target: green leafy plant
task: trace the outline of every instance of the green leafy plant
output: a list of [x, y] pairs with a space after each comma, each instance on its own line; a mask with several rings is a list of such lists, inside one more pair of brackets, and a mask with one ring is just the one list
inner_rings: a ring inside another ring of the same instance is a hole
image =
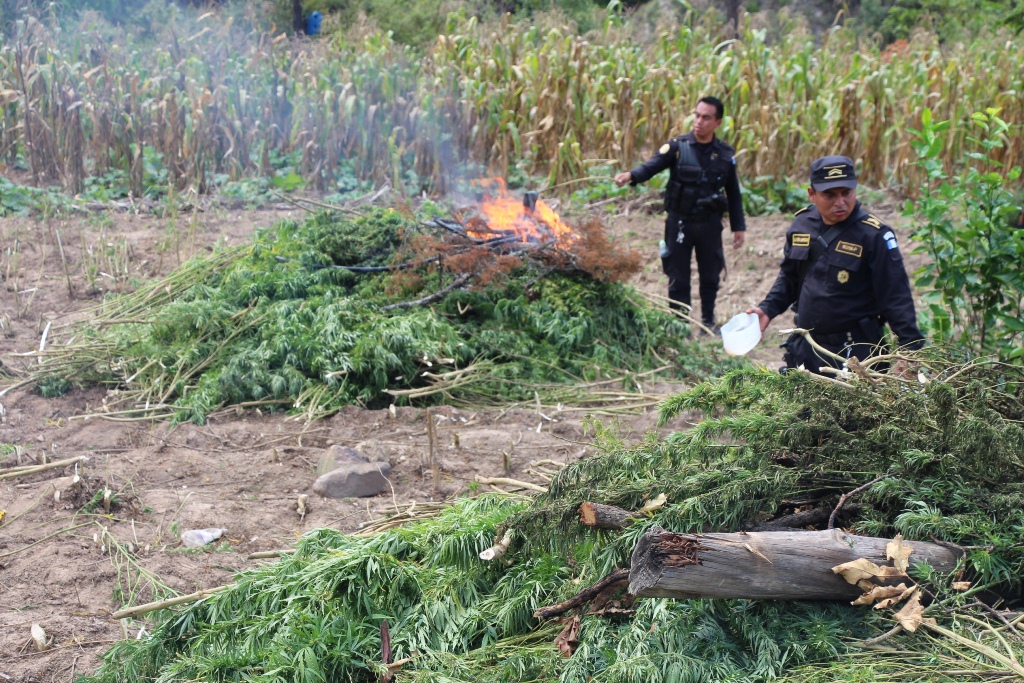
[[949, 121], [935, 121], [929, 109], [922, 114], [921, 129], [912, 131], [918, 166], [925, 176], [919, 199], [906, 203], [905, 214], [914, 220], [913, 239], [920, 243], [917, 249], [931, 260], [916, 272], [916, 285], [930, 289], [925, 292], [927, 328], [931, 338], [955, 341], [960, 348], [973, 355], [994, 353], [1007, 360], [1024, 359], [1024, 308], [1024, 229], [1016, 224], [1023, 209], [1012, 185], [1021, 177], [1021, 168], [1002, 169], [998, 154], [1006, 144], [1007, 123], [999, 117], [999, 109], [989, 109], [971, 116], [976, 135], [970, 139], [983, 151], [967, 153], [965, 168], [957, 175], [947, 174], [940, 161]]
[[747, 215], [763, 215], [787, 213], [792, 213], [808, 204], [806, 189], [788, 178], [779, 178], [772, 176], [761, 176], [745, 182], [742, 187], [744, 210]]
[[269, 181], [271, 185], [279, 189], [289, 192], [302, 187], [304, 183], [303, 177], [294, 171], [292, 171], [284, 175], [274, 175]]
[[46, 211], [51, 214], [58, 213], [70, 207], [70, 199], [56, 188], [36, 188], [16, 184], [0, 174], [0, 217], [15, 215], [25, 216]]

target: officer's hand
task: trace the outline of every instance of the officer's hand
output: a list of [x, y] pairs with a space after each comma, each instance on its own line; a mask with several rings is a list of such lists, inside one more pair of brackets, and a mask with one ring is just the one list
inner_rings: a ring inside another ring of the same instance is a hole
[[754, 307], [746, 310], [745, 313], [750, 314], [755, 314], [758, 316], [760, 329], [762, 337], [771, 320], [759, 307]]
[[632, 178], [631, 173], [628, 171], [619, 173], [614, 177], [614, 181], [617, 186], [621, 187], [631, 182]]
[[733, 248], [736, 249], [743, 247], [745, 240], [745, 231], [738, 231], [733, 233]]

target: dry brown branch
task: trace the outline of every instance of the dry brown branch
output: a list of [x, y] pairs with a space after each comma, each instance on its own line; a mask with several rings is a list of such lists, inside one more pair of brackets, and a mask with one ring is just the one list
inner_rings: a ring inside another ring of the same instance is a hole
[[863, 641], [852, 643], [851, 644], [858, 647], [869, 648], [876, 646], [880, 644], [889, 638], [900, 633], [903, 629], [902, 625], [898, 624], [888, 631], [876, 637]]
[[428, 305], [443, 298], [453, 291], [465, 285], [472, 278], [472, 273], [462, 273], [448, 286], [432, 294], [417, 300], [390, 304], [382, 307], [381, 311], [387, 311], [396, 310]]
[[829, 517], [827, 528], [830, 529], [834, 528], [835, 519], [838, 514], [848, 499], [865, 490], [874, 484], [882, 480], [901, 473], [898, 471], [881, 475], [861, 486], [847, 493], [843, 494]]
[[856, 356], [851, 356], [847, 361], [847, 365], [854, 373], [854, 374], [868, 382], [873, 386], [878, 386], [878, 381], [872, 375], [860, 362]]
[[563, 614], [592, 600], [600, 594], [613, 587], [620, 587], [625, 586], [629, 579], [630, 569], [621, 568], [614, 571], [594, 584], [582, 590], [568, 600], [545, 607], [540, 608], [534, 612], [534, 617], [540, 619], [548, 619]]

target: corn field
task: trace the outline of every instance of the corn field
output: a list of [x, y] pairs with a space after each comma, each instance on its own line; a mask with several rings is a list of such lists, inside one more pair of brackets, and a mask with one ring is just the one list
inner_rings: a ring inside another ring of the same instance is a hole
[[61, 185], [73, 194], [82, 190], [84, 178], [119, 169], [135, 196], [143, 194], [143, 161], [152, 157], [165, 167], [167, 184], [207, 192], [215, 176], [233, 179], [270, 175], [274, 155], [290, 155], [307, 184], [328, 189], [341, 162], [351, 163], [359, 177], [401, 185], [402, 175], [414, 170], [423, 188], [443, 194], [467, 162], [504, 176], [514, 166], [555, 184], [586, 176], [588, 165], [604, 162], [628, 168], [667, 138], [688, 130], [688, 115], [700, 95], [717, 94], [726, 103], [726, 120], [719, 134], [736, 146], [742, 175], [804, 178], [810, 160], [826, 153], [843, 153], [860, 160], [863, 180], [873, 185], [918, 186], [909, 139], [925, 108], [954, 123], [947, 132], [942, 160], [950, 170], [974, 148], [969, 132], [970, 114], [994, 106], [1011, 125], [1001, 159], [1008, 166], [1024, 163], [1024, 43], [992, 36], [968, 46], [940, 47], [926, 37], [880, 50], [844, 28], [831, 31], [817, 47], [808, 36], [792, 35], [773, 45], [749, 26], [736, 41], [721, 41], [718, 26], [690, 18], [644, 44], [631, 36], [628, 24], [611, 22], [601, 35], [581, 37], [565, 30], [505, 24], [485, 28], [471, 19], [455, 26], [422, 55], [381, 35], [305, 40], [252, 30], [209, 14], [162, 27], [143, 43], [122, 34], [117, 41], [97, 27], [68, 28], [27, 18], [0, 47], [0, 164], [23, 163], [36, 185]]

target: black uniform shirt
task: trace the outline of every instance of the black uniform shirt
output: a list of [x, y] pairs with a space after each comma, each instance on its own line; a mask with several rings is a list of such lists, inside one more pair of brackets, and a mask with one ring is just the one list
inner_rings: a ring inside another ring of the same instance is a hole
[[710, 143], [702, 144], [697, 142], [693, 132], [676, 137], [664, 144], [648, 161], [630, 171], [632, 186], [643, 183], [668, 168], [674, 175], [680, 144], [689, 144], [693, 146], [702, 168], [708, 170], [713, 160], [728, 159], [728, 168], [723, 175], [723, 187], [727, 198], [731, 232], [746, 231], [741, 192], [736, 171], [733, 148], [715, 136]]
[[918, 326], [909, 281], [894, 233], [890, 227], [862, 209], [859, 201], [850, 216], [835, 226], [844, 228], [828, 247], [827, 254], [817, 239], [832, 226], [825, 225], [816, 207], [812, 206], [799, 211], [787, 232], [783, 259], [778, 277], [768, 295], [758, 306], [771, 319], [798, 301], [799, 324], [803, 328], [827, 334], [855, 330], [863, 318], [878, 318], [887, 323], [902, 345], [916, 350], [924, 344], [924, 338]]

